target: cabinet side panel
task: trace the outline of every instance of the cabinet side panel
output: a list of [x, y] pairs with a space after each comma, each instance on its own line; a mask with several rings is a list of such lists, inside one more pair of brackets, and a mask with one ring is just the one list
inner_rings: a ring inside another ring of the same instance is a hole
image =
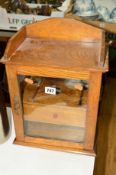
[[6, 69], [8, 81], [9, 90], [10, 96], [11, 104], [13, 115], [15, 126], [15, 128], [17, 140], [23, 141], [24, 137], [23, 124], [23, 110], [21, 100], [20, 94], [19, 83], [17, 77], [16, 70], [15, 66], [7, 65], [6, 64]]
[[4, 55], [4, 59], [3, 62], [7, 60], [8, 58], [9, 60], [9, 58], [18, 47], [24, 40], [26, 36], [26, 31], [24, 26], [22, 29], [21, 29], [10, 38], [7, 45]]
[[86, 124], [86, 128], [85, 143], [84, 148], [88, 150], [92, 150], [94, 146], [94, 141], [96, 128], [96, 124], [98, 111], [99, 97], [100, 93], [101, 83], [102, 73], [98, 72], [91, 72], [90, 77], [90, 85], [88, 97], [88, 106], [87, 113]]

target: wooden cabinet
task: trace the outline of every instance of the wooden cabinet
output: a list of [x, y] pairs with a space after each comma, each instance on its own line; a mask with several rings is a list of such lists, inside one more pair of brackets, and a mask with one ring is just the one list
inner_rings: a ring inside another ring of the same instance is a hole
[[83, 23], [74, 19], [58, 18], [53, 18], [25, 26], [9, 40], [2, 62], [6, 65], [7, 74], [12, 107], [16, 133], [16, 138], [15, 143], [25, 145], [72, 152], [79, 152], [87, 154], [94, 154], [94, 143], [97, 117], [99, 101], [102, 73], [108, 71], [105, 49], [104, 31]]

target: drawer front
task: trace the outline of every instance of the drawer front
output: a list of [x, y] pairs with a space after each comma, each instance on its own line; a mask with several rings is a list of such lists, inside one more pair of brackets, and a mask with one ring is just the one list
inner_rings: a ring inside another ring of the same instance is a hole
[[37, 122], [49, 123], [53, 124], [62, 125], [74, 126], [85, 127], [86, 113], [86, 108], [82, 107], [70, 107], [51, 105], [43, 106], [45, 105], [40, 106], [38, 105], [34, 105], [24, 104], [24, 119], [28, 121]]

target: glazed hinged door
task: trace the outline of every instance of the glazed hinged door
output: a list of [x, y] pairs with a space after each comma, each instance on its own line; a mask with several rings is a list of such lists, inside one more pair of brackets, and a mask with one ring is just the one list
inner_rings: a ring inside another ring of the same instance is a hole
[[86, 119], [87, 103], [88, 89], [89, 85], [88, 81], [77, 79], [68, 79], [54, 78], [34, 76], [25, 76], [19, 75], [18, 78], [20, 82], [20, 87], [21, 95], [23, 110], [23, 115], [24, 135], [27, 136], [37, 138], [45, 138], [55, 140], [66, 141], [78, 143], [84, 143], [85, 135], [85, 123]]

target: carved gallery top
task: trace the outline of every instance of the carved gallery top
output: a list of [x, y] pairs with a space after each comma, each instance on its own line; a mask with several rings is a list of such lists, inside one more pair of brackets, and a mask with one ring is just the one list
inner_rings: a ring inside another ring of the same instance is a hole
[[28, 25], [22, 28], [19, 32], [15, 34], [9, 42], [7, 48], [5, 52], [4, 59], [1, 61], [8, 61], [5, 63], [12, 64], [26, 65], [35, 66], [40, 66], [56, 68], [65, 70], [67, 69], [73, 71], [86, 70], [84, 71], [97, 70], [105, 71], [108, 69], [105, 65], [106, 60], [105, 57], [105, 40], [104, 31], [95, 27], [89, 25], [73, 19], [58, 18], [54, 18], [39, 22]]

